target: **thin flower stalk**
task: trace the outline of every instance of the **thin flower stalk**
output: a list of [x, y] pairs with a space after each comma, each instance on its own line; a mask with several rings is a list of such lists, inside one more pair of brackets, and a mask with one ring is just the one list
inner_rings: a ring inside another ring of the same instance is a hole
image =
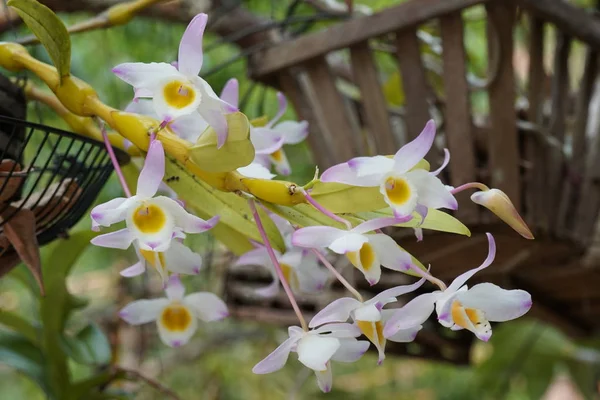
[[308, 326], [297, 303], [294, 295], [289, 285], [277, 260], [277, 258], [270, 243], [263, 226], [255, 204], [254, 199], [248, 199], [248, 203], [253, 215], [257, 227], [274, 267], [286, 294], [295, 312], [304, 331], [308, 331]]
[[483, 191], [487, 191], [490, 190], [487, 186], [481, 183], [477, 182], [471, 182], [459, 186], [449, 191], [453, 194], [456, 194], [465, 190], [472, 189], [478, 189]]
[[117, 175], [126, 197], [132, 197], [131, 192], [128, 186], [119, 164], [111, 144], [110, 143], [104, 122], [99, 119], [98, 118], [98, 122], [100, 126], [101, 132], [104, 142], [106, 148], [109, 154], [110, 159]]
[[347, 229], [352, 229], [353, 227], [351, 223], [347, 220], [331, 212], [325, 208], [310, 196], [309, 192], [303, 189], [302, 191], [308, 203], [309, 203], [319, 211], [325, 215], [336, 221], [337, 221], [346, 225]]
[[315, 249], [310, 249], [317, 257], [325, 267], [331, 271], [332, 273], [344, 287], [356, 297], [359, 301], [363, 302], [364, 300], [362, 296], [336, 269], [326, 258], [322, 253]]

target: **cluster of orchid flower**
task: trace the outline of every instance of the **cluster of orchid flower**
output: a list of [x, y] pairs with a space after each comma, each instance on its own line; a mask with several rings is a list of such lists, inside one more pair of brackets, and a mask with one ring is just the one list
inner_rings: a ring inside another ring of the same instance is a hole
[[[334, 182], [353, 186], [378, 188], [391, 211], [388, 217], [371, 219], [354, 226], [350, 222], [320, 206], [310, 195], [310, 189], [302, 189], [308, 203], [329, 217], [346, 225], [347, 229], [324, 226], [296, 227], [282, 217], [270, 214], [285, 241], [286, 251], [282, 253], [271, 247], [252, 197], [248, 203], [264, 242], [238, 259], [236, 266], [258, 265], [267, 268], [273, 276], [272, 284], [257, 291], [260, 296], [274, 296], [282, 285], [302, 325], [289, 327], [289, 338], [252, 370], [259, 375], [282, 369], [291, 352], [296, 352], [301, 363], [315, 371], [319, 387], [326, 393], [332, 386], [331, 361], [350, 362], [358, 360], [373, 342], [379, 353], [379, 363], [383, 362], [386, 341], [412, 342], [435, 309], [439, 323], [453, 330], [467, 329], [486, 342], [492, 334], [490, 321], [507, 321], [525, 314], [531, 306], [531, 296], [523, 290], [506, 290], [488, 282], [468, 288], [466, 282], [473, 275], [491, 264], [495, 256], [495, 239], [488, 233], [489, 253], [482, 265], [459, 276], [448, 286], [415, 262], [414, 258], [380, 229], [418, 219], [414, 227], [417, 240], [422, 240], [421, 226], [430, 211], [442, 208], [456, 210], [458, 206], [454, 193], [469, 188], [480, 188], [471, 200], [490, 209], [527, 238], [532, 235], [504, 193], [475, 183], [455, 188], [444, 185], [437, 176], [450, 160], [448, 151], [442, 167], [432, 172], [420, 163], [432, 147], [435, 135], [435, 124], [430, 120], [418, 137], [404, 146], [394, 156], [359, 157], [327, 169], [320, 177], [320, 182]], [[198, 274], [203, 258], [182, 244], [186, 235], [208, 231], [220, 221], [218, 215], [206, 221], [187, 212], [179, 200], [157, 194], [165, 172], [165, 156], [161, 141], [153, 133], [135, 195], [111, 200], [94, 208], [91, 214], [93, 229], [125, 221], [126, 228], [98, 236], [91, 242], [100, 246], [125, 249], [133, 245], [140, 261], [120, 273], [125, 277], [138, 276], [150, 265], [158, 271], [164, 282], [166, 298], [134, 301], [121, 310], [120, 315], [127, 323], [138, 324], [156, 321], [161, 339], [169, 346], [185, 345], [197, 328], [197, 320], [212, 321], [228, 316], [227, 306], [215, 294], [203, 292], [185, 295], [179, 275]], [[136, 97], [126, 110], [156, 117], [183, 139], [194, 143], [209, 125], [217, 133], [219, 148], [227, 142], [228, 132], [226, 114], [238, 111], [238, 85], [235, 79], [230, 80], [219, 97], [198, 74], [202, 64], [202, 39], [207, 19], [206, 14], [199, 14], [189, 24], [180, 43], [178, 63], [123, 63], [113, 70], [117, 76], [134, 87]], [[301, 142], [308, 133], [307, 122], [278, 122], [286, 108], [285, 98], [278, 93], [280, 107], [276, 117], [265, 125], [250, 128], [250, 137], [256, 156], [253, 164], [237, 169], [242, 175], [263, 179], [273, 179], [272, 164], [280, 175], [290, 174], [290, 168], [282, 148], [283, 144]], [[327, 259], [327, 251], [346, 256], [372, 286], [379, 282], [382, 267], [420, 277], [416, 283], [388, 289], [367, 300], [340, 275]], [[322, 291], [330, 275], [328, 269], [356, 298], [339, 298], [323, 309], [307, 324], [294, 299], [294, 294]], [[436, 284], [439, 290], [417, 296], [399, 308], [383, 309], [386, 305], [396, 302], [399, 296], [419, 290], [426, 281]], [[368, 340], [357, 340], [363, 334]]]

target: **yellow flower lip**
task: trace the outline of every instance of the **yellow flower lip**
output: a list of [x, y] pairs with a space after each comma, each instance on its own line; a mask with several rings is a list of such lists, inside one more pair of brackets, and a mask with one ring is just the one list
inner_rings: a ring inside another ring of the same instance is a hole
[[145, 234], [153, 234], [162, 230], [166, 224], [168, 218], [162, 208], [154, 204], [143, 204], [136, 208], [133, 214], [133, 223], [139, 231]]
[[386, 194], [389, 200], [394, 204], [399, 206], [406, 204], [410, 200], [411, 196], [411, 188], [408, 182], [404, 178], [396, 177], [388, 177], [385, 182], [385, 188]]
[[296, 291], [299, 289], [299, 282], [297, 274], [293, 267], [289, 265], [284, 263], [280, 263], [280, 266], [282, 270], [283, 275], [285, 279], [293, 290]]
[[[164, 254], [164, 252], [156, 252], [149, 250], [140, 249], [139, 251], [144, 259], [153, 267], [159, 269], [165, 270], [166, 264]], [[158, 266], [157, 263], [157, 257], [158, 259]]]
[[348, 252], [347, 255], [348, 258], [354, 266], [358, 268], [361, 267], [365, 271], [369, 271], [374, 265], [376, 258], [375, 252], [372, 246], [366, 241], [362, 246], [360, 250], [356, 252]]
[[190, 326], [193, 318], [188, 308], [180, 304], [172, 304], [164, 308], [161, 314], [160, 319], [161, 323], [166, 330], [173, 332], [183, 332], [187, 330]]
[[166, 104], [171, 107], [178, 109], [182, 109], [190, 105], [195, 101], [197, 94], [196, 89], [188, 83], [176, 80], [168, 83], [163, 87], [163, 94]]

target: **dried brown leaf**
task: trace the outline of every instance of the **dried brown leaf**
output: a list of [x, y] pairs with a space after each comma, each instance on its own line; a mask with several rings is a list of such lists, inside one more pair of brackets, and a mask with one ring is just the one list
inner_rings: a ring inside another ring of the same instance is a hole
[[[0, 202], [8, 201], [16, 194], [23, 182], [24, 177], [21, 173], [21, 166], [13, 160], [9, 159], [5, 159], [0, 162], [0, 189]], [[13, 175], [17, 172], [17, 176]]]
[[36, 221], [34, 213], [30, 210], [25, 209], [21, 209], [6, 222], [3, 226], [5, 235], [12, 245], [20, 258], [32, 273], [38, 283], [42, 295], [44, 295], [44, 288], [42, 276], [40, 256], [36, 233]]

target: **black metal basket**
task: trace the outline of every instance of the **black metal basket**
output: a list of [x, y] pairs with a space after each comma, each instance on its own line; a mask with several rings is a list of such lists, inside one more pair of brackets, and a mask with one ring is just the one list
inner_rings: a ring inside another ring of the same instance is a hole
[[[5, 162], [5, 171], [0, 171], [0, 199], [8, 196], [2, 196], [3, 192], [10, 189], [14, 194], [0, 202], [0, 237], [3, 231], [3, 226], [23, 208], [30, 209], [35, 215], [38, 244], [42, 245], [66, 233], [83, 215], [93, 202], [114, 169], [103, 143], [61, 130], [0, 115], [0, 132], [5, 139], [0, 147], [0, 161], [10, 159], [17, 163]], [[120, 164], [128, 163], [129, 155], [115, 148]]]

